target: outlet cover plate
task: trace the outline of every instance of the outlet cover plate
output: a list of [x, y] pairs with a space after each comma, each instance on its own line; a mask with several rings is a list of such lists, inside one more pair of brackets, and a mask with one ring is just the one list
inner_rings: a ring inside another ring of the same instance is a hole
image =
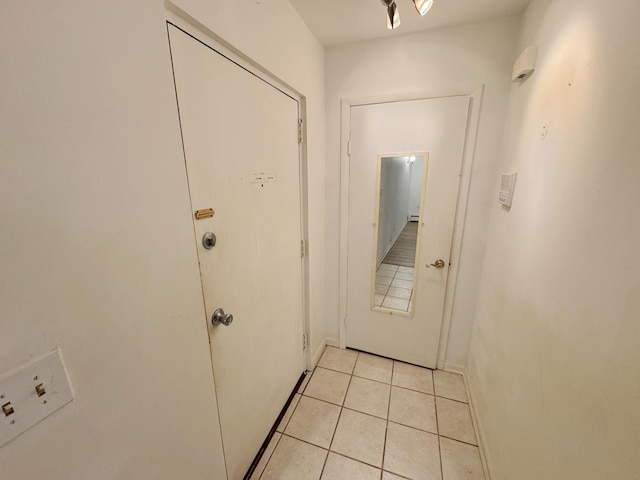
[[[47, 355], [0, 378], [0, 406], [10, 403], [14, 411], [11, 415], [7, 416], [0, 410], [0, 447], [4, 445], [42, 420], [73, 400], [74, 398], [70, 383], [59, 352], [57, 349]], [[39, 386], [40, 396], [35, 388]]]

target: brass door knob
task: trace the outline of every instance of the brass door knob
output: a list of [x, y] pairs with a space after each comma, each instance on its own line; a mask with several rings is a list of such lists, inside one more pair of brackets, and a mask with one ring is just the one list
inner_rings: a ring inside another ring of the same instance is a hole
[[439, 259], [434, 262], [435, 263], [429, 264], [427, 264], [427, 268], [429, 268], [432, 266], [437, 268], [440, 269], [444, 268], [445, 264], [445, 262], [441, 259]]

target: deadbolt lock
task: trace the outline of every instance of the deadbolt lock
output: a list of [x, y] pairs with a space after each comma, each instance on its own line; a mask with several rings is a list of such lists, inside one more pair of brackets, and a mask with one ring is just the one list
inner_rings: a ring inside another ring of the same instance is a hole
[[208, 250], [213, 248], [216, 244], [216, 238], [215, 234], [211, 232], [208, 232], [203, 235], [202, 240], [203, 247]]

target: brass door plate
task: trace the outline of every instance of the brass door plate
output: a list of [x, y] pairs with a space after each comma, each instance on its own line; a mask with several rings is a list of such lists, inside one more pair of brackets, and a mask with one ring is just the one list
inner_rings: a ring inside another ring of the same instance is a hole
[[208, 218], [212, 218], [215, 214], [215, 211], [211, 208], [207, 208], [209, 209], [205, 209], [197, 210], [195, 213], [195, 218], [196, 220], [200, 220]]

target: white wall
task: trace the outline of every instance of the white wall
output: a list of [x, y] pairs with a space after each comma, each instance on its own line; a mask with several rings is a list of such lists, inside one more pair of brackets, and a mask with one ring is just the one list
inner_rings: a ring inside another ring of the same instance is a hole
[[412, 217], [418, 217], [420, 213], [420, 208], [422, 196], [422, 189], [424, 166], [424, 157], [418, 156], [411, 165], [411, 177], [409, 189], [409, 208], [408, 215]]
[[[45, 478], [50, 480], [218, 478], [222, 457], [206, 327], [167, 40], [164, 4], [160, 1], [65, 2], [3, 2], [0, 6], [0, 103], [2, 107], [0, 157], [0, 375], [59, 346], [62, 351], [77, 397], [74, 402], [0, 449], [0, 476], [4, 480]], [[242, 6], [227, 1], [224, 31], [238, 30], [228, 41], [238, 41], [249, 54], [270, 50], [270, 58], [260, 57], [307, 96], [309, 112], [309, 161], [320, 185], [312, 184], [311, 217], [312, 252], [312, 272], [314, 335], [323, 338], [322, 310], [324, 280], [321, 253], [323, 240], [323, 172], [324, 118], [322, 50], [287, 3]], [[291, 51], [304, 60], [286, 67]], [[263, 10], [242, 20], [248, 7]], [[286, 38], [294, 47], [278, 51]], [[209, 2], [213, 9], [224, 2]]]
[[339, 333], [339, 214], [340, 188], [340, 99], [396, 94], [427, 93], [431, 96], [455, 94], [469, 94], [482, 84], [486, 86], [480, 120], [455, 302], [447, 360], [448, 367], [462, 369], [466, 365], [468, 346], [475, 307], [475, 301], [485, 245], [484, 241], [489, 211], [494, 199], [493, 189], [504, 122], [519, 19], [514, 17], [381, 40], [329, 48], [326, 57], [327, 105], [327, 209], [326, 213], [327, 283], [327, 336], [338, 339]]
[[308, 189], [309, 203], [308, 207], [309, 236], [307, 248], [310, 274], [309, 284], [310, 296], [309, 303], [311, 328], [310, 335], [310, 347], [313, 357], [323, 348], [325, 336], [325, 170], [324, 49], [311, 33], [287, 0], [271, 0], [258, 3], [252, 0], [234, 1], [212, 0], [173, 0], [174, 4], [185, 13], [196, 19], [224, 41], [305, 97], [307, 120]]
[[[640, 162], [637, 155], [640, 150], [640, 31], [636, 25], [640, 15], [640, 3], [628, 0], [613, 3], [595, 0], [534, 0], [525, 16], [519, 49], [534, 43], [540, 46], [537, 70], [530, 80], [512, 90], [501, 169], [519, 172], [512, 211], [504, 210], [494, 202], [468, 371], [468, 376], [486, 439], [493, 480], [637, 479], [640, 471], [640, 254]], [[549, 133], [543, 141], [539, 133], [546, 124]]]
[[384, 157], [381, 164], [380, 177], [378, 235], [378, 241], [376, 257], [379, 264], [407, 224], [407, 213], [409, 206], [409, 186], [411, 178], [411, 168], [407, 161], [406, 157]]

